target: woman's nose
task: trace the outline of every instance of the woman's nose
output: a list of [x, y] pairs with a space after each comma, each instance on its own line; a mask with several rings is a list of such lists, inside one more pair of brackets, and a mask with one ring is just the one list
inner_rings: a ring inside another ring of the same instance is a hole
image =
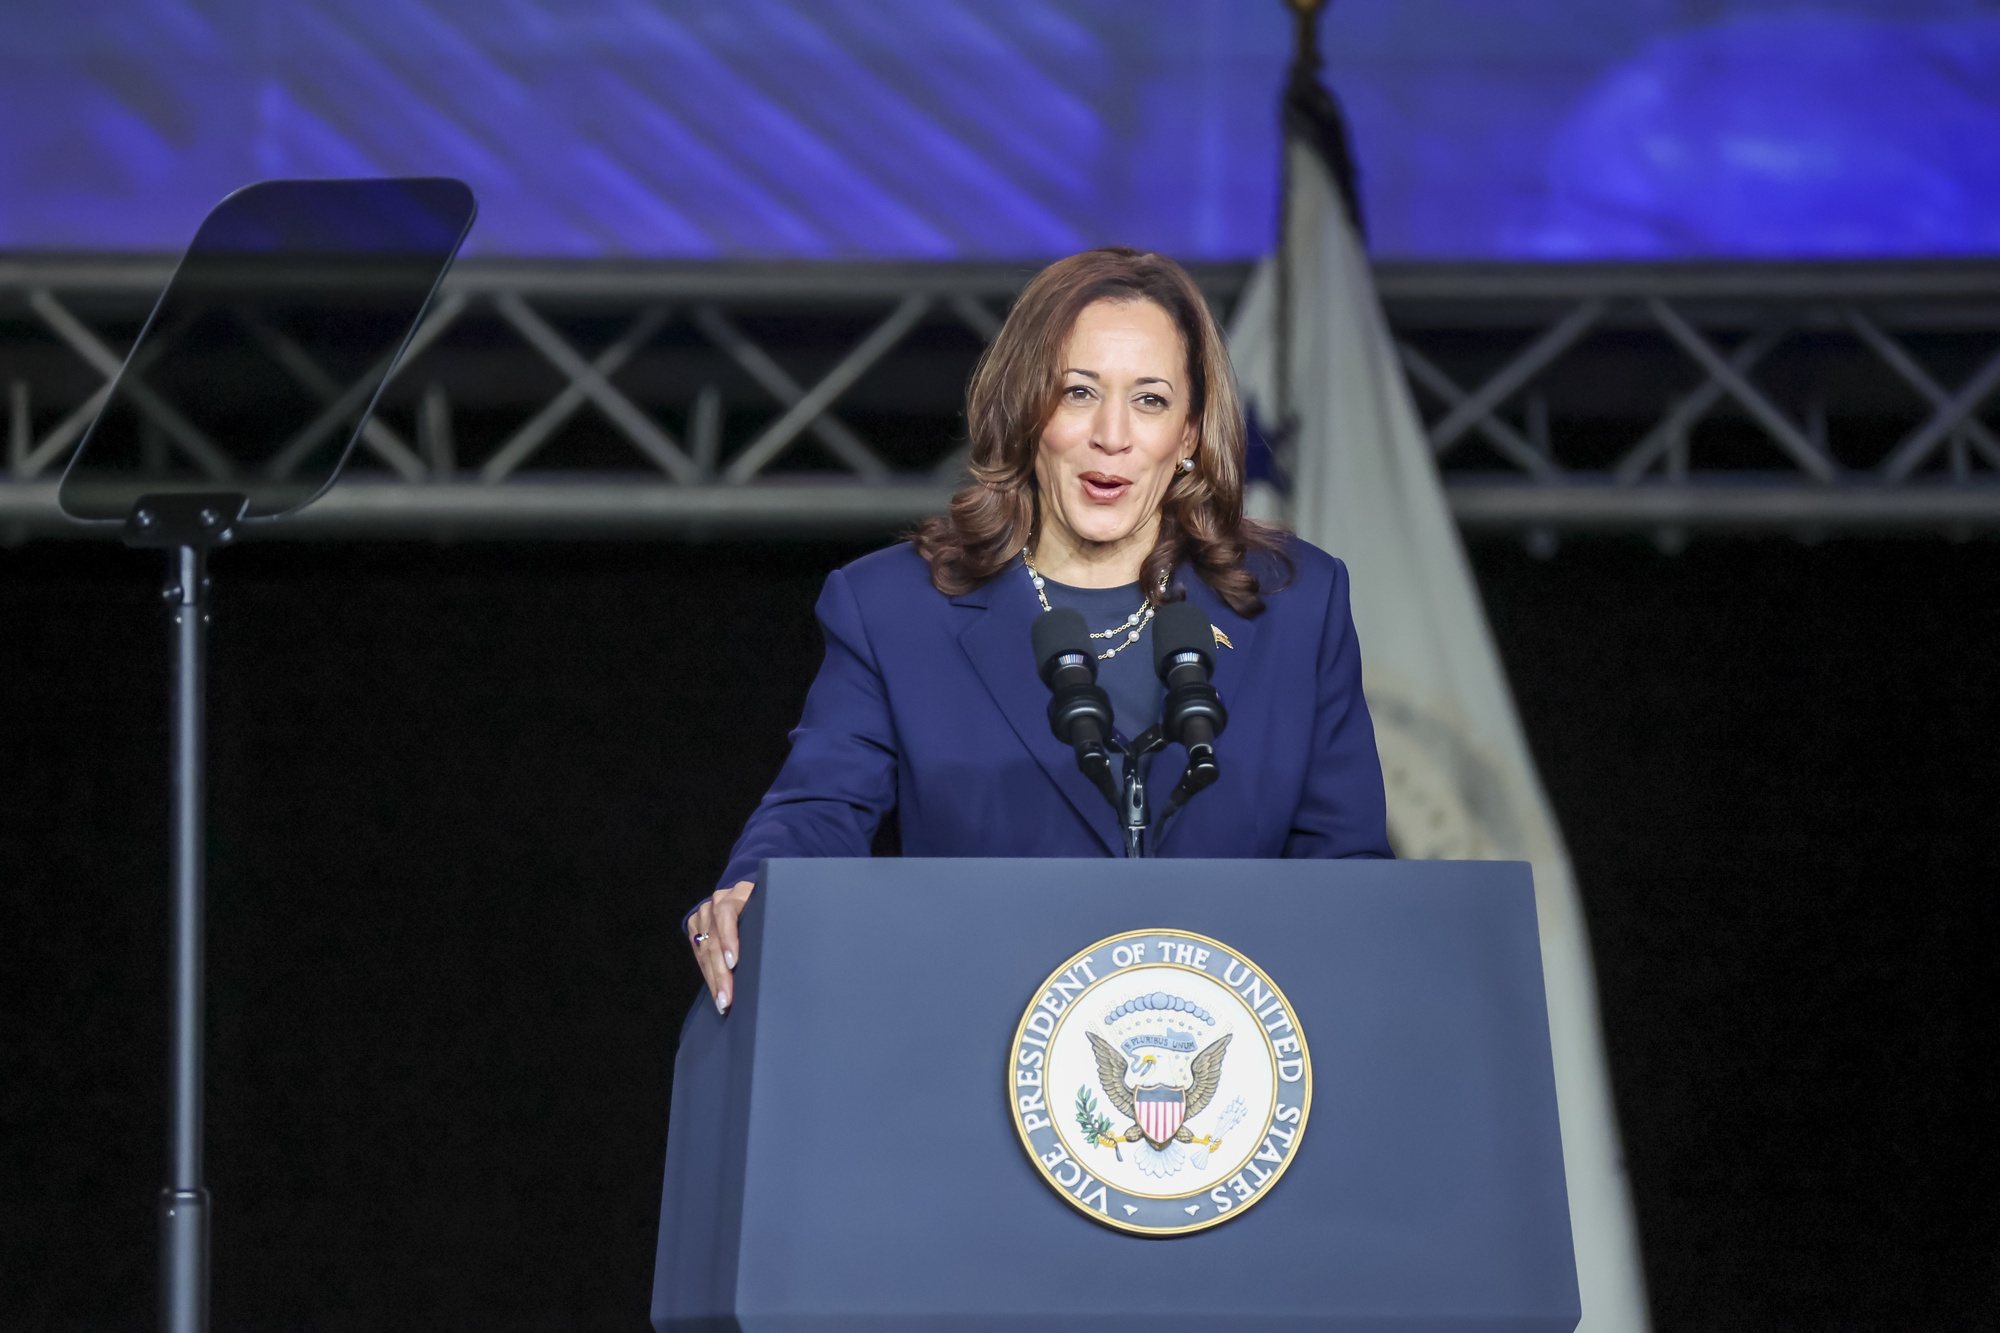
[[1112, 402], [1105, 402], [1098, 411], [1092, 439], [1093, 446], [1107, 453], [1122, 453], [1130, 447], [1129, 426], [1123, 405]]

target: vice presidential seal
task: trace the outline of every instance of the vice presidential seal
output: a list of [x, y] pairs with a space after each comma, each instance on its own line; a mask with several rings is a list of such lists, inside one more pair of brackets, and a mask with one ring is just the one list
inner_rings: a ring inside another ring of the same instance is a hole
[[1143, 930], [1110, 937], [1081, 952], [1053, 972], [1036, 993], [1013, 1037], [1007, 1087], [1017, 1130], [1038, 1171], [1069, 1203], [1101, 1223], [1140, 1234], [1171, 1235], [1201, 1230], [1236, 1217], [1266, 1195], [1296, 1155], [1310, 1109], [1311, 1075], [1308, 1047], [1289, 1002], [1268, 975], [1234, 949], [1214, 939], [1176, 930]]

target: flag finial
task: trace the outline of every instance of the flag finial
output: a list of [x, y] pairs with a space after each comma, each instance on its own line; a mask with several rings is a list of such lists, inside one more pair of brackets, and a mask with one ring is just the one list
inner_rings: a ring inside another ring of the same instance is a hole
[[1326, 0], [1284, 0], [1293, 13], [1295, 25], [1294, 72], [1315, 73], [1321, 63], [1317, 39], [1318, 18]]

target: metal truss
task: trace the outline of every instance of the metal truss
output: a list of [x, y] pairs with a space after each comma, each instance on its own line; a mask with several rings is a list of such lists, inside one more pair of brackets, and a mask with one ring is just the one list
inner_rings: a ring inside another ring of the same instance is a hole
[[[487, 261], [462, 264], [418, 331], [339, 486], [283, 530], [306, 536], [804, 535], [890, 528], [941, 507], [963, 465], [960, 402], [966, 377], [1031, 266], [535, 265]], [[1703, 528], [1964, 534], [2000, 527], [2000, 265], [1633, 267], [1380, 267], [1379, 287], [1455, 511], [1465, 525], [1548, 535], [1567, 529], [1639, 531], [1670, 545]], [[171, 268], [155, 260], [0, 259], [0, 390], [5, 393], [0, 539], [74, 533], [55, 508], [55, 482]], [[255, 329], [269, 370], [325, 404], [278, 452], [280, 473], [350, 424], [361, 396], [272, 329]], [[134, 404], [161, 444], [220, 481], [228, 453], [157, 396]], [[1218, 309], [1227, 312], [1248, 274], [1240, 265], [1198, 274]]]

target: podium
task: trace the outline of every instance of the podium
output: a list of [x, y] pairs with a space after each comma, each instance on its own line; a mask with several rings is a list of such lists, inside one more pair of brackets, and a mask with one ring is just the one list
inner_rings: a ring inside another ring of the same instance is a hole
[[[726, 1020], [703, 997], [685, 1022], [675, 1069], [652, 1315], [658, 1330], [1058, 1330], [1134, 1325], [1147, 1330], [1572, 1330], [1580, 1319], [1529, 867], [1489, 862], [886, 859], [773, 861], [744, 915], [735, 1002]], [[1225, 1060], [1252, 1078], [1290, 1016], [1309, 1055], [1309, 1083], [1271, 1085], [1311, 1109], [1294, 1139], [1260, 1140], [1258, 1110], [1239, 1127], [1194, 1089], [1163, 1124], [1143, 1091], [1123, 1135], [1117, 1069], [1076, 1093], [1052, 1050], [1044, 1103], [1018, 1084], [1037, 1000], [1068, 963], [1103, 943], [1045, 1008], [1067, 1005], [1141, 1085], [1178, 1058], [1199, 1084], [1227, 984], [1250, 996]], [[1140, 993], [1105, 976], [1116, 938], [1140, 943], [1158, 931], [1206, 940], [1245, 965], [1181, 969], [1186, 983]], [[1023, 1130], [1024, 1103], [1063, 1123], [1071, 1154], [1131, 1187], [1087, 1207], [1085, 1189], [1058, 1189], [1066, 1155]], [[1282, 1171], [1242, 1207], [1221, 1176], [1261, 1141]], [[1185, 1233], [1134, 1234], [1159, 1194], [1196, 1188]], [[1129, 1163], [1166, 1157], [1177, 1176], [1132, 1187]], [[1109, 1127], [1100, 1141], [1068, 1124], [1089, 1097]], [[1253, 962], [1287, 1009], [1247, 976]]]

